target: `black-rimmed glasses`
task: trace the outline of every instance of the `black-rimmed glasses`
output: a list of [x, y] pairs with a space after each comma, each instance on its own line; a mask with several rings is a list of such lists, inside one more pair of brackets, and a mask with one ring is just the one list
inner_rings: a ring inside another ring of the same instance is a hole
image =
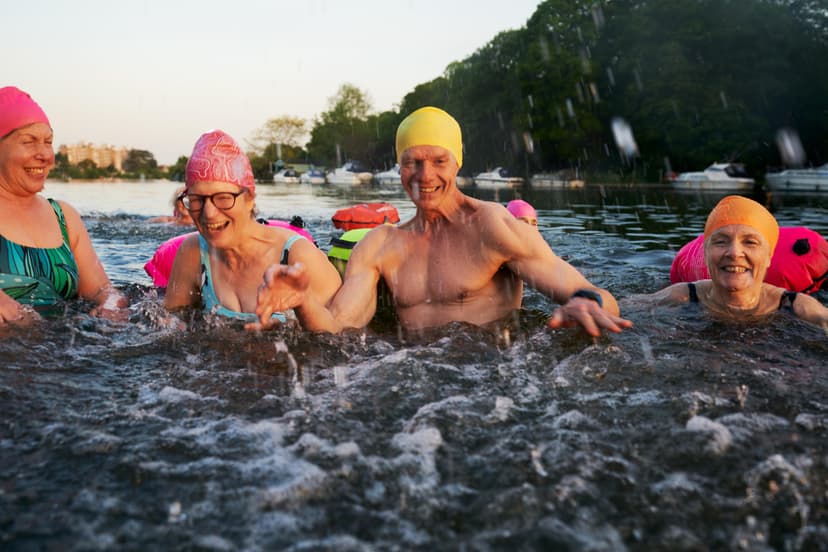
[[247, 192], [246, 189], [236, 193], [228, 192], [221, 192], [209, 195], [185, 194], [180, 195], [179, 198], [183, 203], [187, 210], [195, 212], [202, 210], [207, 200], [210, 200], [217, 209], [224, 210], [228, 210], [234, 207], [237, 197]]

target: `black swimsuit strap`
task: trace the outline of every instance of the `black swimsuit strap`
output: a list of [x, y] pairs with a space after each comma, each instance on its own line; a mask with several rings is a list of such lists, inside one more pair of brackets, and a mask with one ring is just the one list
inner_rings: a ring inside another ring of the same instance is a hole
[[793, 304], [795, 299], [797, 295], [797, 292], [791, 291], [785, 291], [780, 298], [779, 306], [779, 310], [786, 309], [793, 310]]
[[689, 301], [692, 303], [698, 303], [699, 300], [696, 288], [695, 283], [690, 282], [688, 283]]

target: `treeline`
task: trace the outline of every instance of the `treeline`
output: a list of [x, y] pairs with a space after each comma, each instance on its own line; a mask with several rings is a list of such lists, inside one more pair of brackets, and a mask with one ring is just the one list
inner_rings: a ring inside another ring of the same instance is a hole
[[[113, 164], [106, 167], [98, 167], [94, 161], [87, 159], [75, 164], [70, 164], [67, 155], [60, 153], [55, 154], [55, 168], [50, 172], [52, 176], [61, 179], [79, 179], [90, 180], [102, 178], [150, 179], [169, 178], [176, 180], [177, 170], [183, 176], [183, 168], [178, 167], [182, 159], [181, 157], [177, 164], [165, 171], [160, 168], [152, 153], [146, 150], [130, 149], [122, 165], [122, 170], [118, 170]], [[186, 166], [186, 156], [183, 160]]]
[[[471, 174], [499, 165], [521, 174], [577, 168], [627, 178], [658, 179], [665, 170], [682, 171], [702, 168], [717, 160], [739, 160], [755, 175], [783, 163], [774, 139], [780, 128], [792, 129], [803, 145], [807, 165], [828, 162], [828, 13], [821, 0], [619, 0], [604, 2], [577, 0], [545, 0], [521, 29], [503, 32], [466, 59], [449, 65], [442, 76], [420, 85], [404, 97], [396, 110], [371, 115], [367, 95], [352, 85], [344, 85], [331, 100], [327, 110], [315, 120], [305, 149], [292, 145], [294, 161], [329, 166], [355, 158], [377, 169], [394, 165], [394, 132], [403, 116], [424, 105], [440, 106], [459, 119], [464, 135], [464, 172]], [[611, 122], [619, 117], [630, 127], [638, 149], [619, 150]], [[272, 160], [262, 147], [254, 156], [262, 171]]]

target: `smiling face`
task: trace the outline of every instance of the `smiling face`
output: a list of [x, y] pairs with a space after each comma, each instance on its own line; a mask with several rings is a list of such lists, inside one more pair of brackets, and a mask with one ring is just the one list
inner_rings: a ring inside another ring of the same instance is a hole
[[53, 134], [51, 128], [46, 123], [36, 123], [15, 130], [0, 140], [0, 187], [16, 195], [30, 195], [40, 192], [43, 188], [49, 172], [53, 167], [55, 162], [55, 156], [52, 146]]
[[232, 246], [234, 239], [244, 232], [248, 224], [253, 221], [254, 197], [250, 192], [231, 183], [210, 181], [195, 183], [187, 189], [187, 194], [191, 195], [206, 196], [224, 192], [236, 194], [242, 191], [246, 192], [238, 196], [233, 207], [226, 209], [217, 208], [212, 199], [205, 199], [202, 208], [198, 211], [189, 211], [199, 233], [210, 243], [217, 247]]
[[735, 292], [761, 288], [763, 280], [771, 261], [771, 253], [769, 244], [761, 232], [751, 226], [740, 224], [721, 226], [707, 237], [704, 246], [706, 264], [714, 285], [729, 292]]
[[449, 150], [440, 146], [420, 145], [407, 148], [401, 157], [400, 170], [401, 182], [408, 195], [417, 207], [426, 209], [436, 207], [440, 201], [455, 189], [455, 180], [459, 168], [457, 162]]

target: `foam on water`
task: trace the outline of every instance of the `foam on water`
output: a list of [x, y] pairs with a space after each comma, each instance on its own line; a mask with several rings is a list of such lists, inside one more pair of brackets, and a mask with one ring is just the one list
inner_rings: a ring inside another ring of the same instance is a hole
[[[544, 323], [551, 304], [537, 292], [527, 290], [525, 311], [508, 324], [509, 334], [460, 324], [414, 335], [383, 328], [334, 336], [306, 334], [291, 326], [249, 335], [235, 325], [187, 311], [170, 316], [135, 267], [175, 230], [145, 223], [141, 215], [92, 212], [80, 205], [104, 263], [133, 302], [128, 325], [89, 319], [84, 305], [68, 304], [66, 314], [25, 329], [2, 328], [0, 377], [0, 542], [21, 549], [99, 548], [243, 550], [638, 549], [821, 549], [827, 536], [828, 418], [825, 335], [782, 314], [762, 325], [722, 325], [688, 308], [653, 310], [628, 298], [621, 310], [637, 324], [631, 331], [594, 340], [578, 332], [546, 330]], [[635, 193], [622, 197], [608, 187], [597, 200], [586, 192], [529, 197], [539, 210], [540, 228], [557, 253], [623, 298], [666, 285], [669, 251], [698, 232], [709, 205]], [[353, 200], [333, 190], [292, 201], [286, 191], [262, 187], [264, 215], [308, 209], [312, 234], [331, 236], [324, 210]], [[783, 222], [799, 215], [826, 228], [826, 207], [782, 208]]]

